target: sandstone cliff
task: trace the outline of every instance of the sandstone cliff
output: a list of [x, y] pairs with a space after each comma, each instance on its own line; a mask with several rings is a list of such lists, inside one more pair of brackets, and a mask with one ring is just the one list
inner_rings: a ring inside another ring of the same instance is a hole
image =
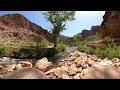
[[100, 36], [103, 40], [106, 36], [110, 36], [112, 38], [120, 38], [120, 11], [106, 11], [104, 16], [103, 17], [103, 22], [101, 24], [99, 31]]

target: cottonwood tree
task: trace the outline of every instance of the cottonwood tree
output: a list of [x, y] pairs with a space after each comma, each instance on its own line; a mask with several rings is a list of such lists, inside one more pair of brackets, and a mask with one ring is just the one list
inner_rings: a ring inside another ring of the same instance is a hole
[[43, 14], [45, 17], [53, 26], [52, 30], [54, 42], [54, 47], [57, 47], [57, 37], [61, 34], [59, 33], [63, 31], [66, 30], [65, 25], [66, 27], [66, 22], [69, 21], [75, 20], [74, 15], [75, 17], [75, 11], [45, 11]]

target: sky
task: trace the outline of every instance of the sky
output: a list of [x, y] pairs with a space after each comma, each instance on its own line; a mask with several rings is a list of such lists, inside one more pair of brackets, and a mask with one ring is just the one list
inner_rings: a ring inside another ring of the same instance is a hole
[[[85, 29], [90, 30], [91, 26], [101, 25], [99, 24], [101, 24], [103, 20], [103, 16], [105, 12], [106, 11], [76, 11], [75, 18], [77, 18], [73, 21], [69, 22], [67, 22], [66, 27], [67, 29], [60, 34], [71, 37], [78, 33], [81, 33], [83, 29], [84, 30]], [[42, 11], [0, 11], [0, 16], [2, 15], [9, 14], [13, 14], [18, 13], [24, 16], [29, 20], [34, 23], [42, 27], [43, 28], [49, 30], [47, 31], [51, 31], [52, 25], [51, 23], [46, 20], [46, 17], [45, 19], [42, 13]]]

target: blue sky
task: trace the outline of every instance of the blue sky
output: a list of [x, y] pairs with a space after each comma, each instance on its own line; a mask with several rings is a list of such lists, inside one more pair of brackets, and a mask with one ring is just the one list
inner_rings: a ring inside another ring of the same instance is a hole
[[[61, 34], [63, 35], [72, 37], [74, 35], [81, 32], [83, 29], [87, 29], [90, 30], [91, 26], [101, 25], [100, 24], [102, 23], [103, 19], [104, 18], [102, 18], [105, 12], [106, 11], [76, 11], [76, 15], [75, 16], [76, 20], [69, 22], [67, 22], [66, 26], [67, 30], [62, 32]], [[52, 26], [52, 24], [47, 21], [42, 14], [42, 11], [0, 11], [0, 15], [8, 14], [19, 13], [26, 17], [28, 19], [32, 22], [35, 23], [43, 28], [48, 30], [49, 31], [51, 30]]]

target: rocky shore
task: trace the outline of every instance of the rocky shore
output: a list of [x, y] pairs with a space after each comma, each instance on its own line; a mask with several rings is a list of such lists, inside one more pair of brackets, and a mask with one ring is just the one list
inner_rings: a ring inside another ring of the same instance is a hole
[[[72, 53], [70, 53], [69, 57], [63, 59], [59, 62], [55, 63], [49, 62], [47, 58], [45, 57], [41, 59], [34, 62], [26, 61], [17, 61], [19, 62], [10, 61], [13, 62], [7, 65], [5, 65], [1, 62], [9, 61], [8, 58], [6, 58], [0, 59], [0, 74], [1, 78], [5, 76], [6, 75], [11, 78], [9, 75], [10, 74], [14, 74], [16, 70], [20, 74], [18, 70], [21, 70], [25, 68], [34, 68], [44, 73], [45, 76], [49, 79], [119, 79], [120, 77], [120, 59], [116, 58], [110, 60], [106, 58], [102, 60], [103, 59], [98, 58], [94, 55], [90, 55], [82, 52], [75, 51]], [[18, 79], [22, 79], [20, 78], [18, 77]], [[33, 77], [32, 75], [31, 77]], [[29, 79], [31, 79], [30, 77]], [[32, 71], [31, 72], [32, 74]], [[14, 80], [14, 77], [13, 78]]]

